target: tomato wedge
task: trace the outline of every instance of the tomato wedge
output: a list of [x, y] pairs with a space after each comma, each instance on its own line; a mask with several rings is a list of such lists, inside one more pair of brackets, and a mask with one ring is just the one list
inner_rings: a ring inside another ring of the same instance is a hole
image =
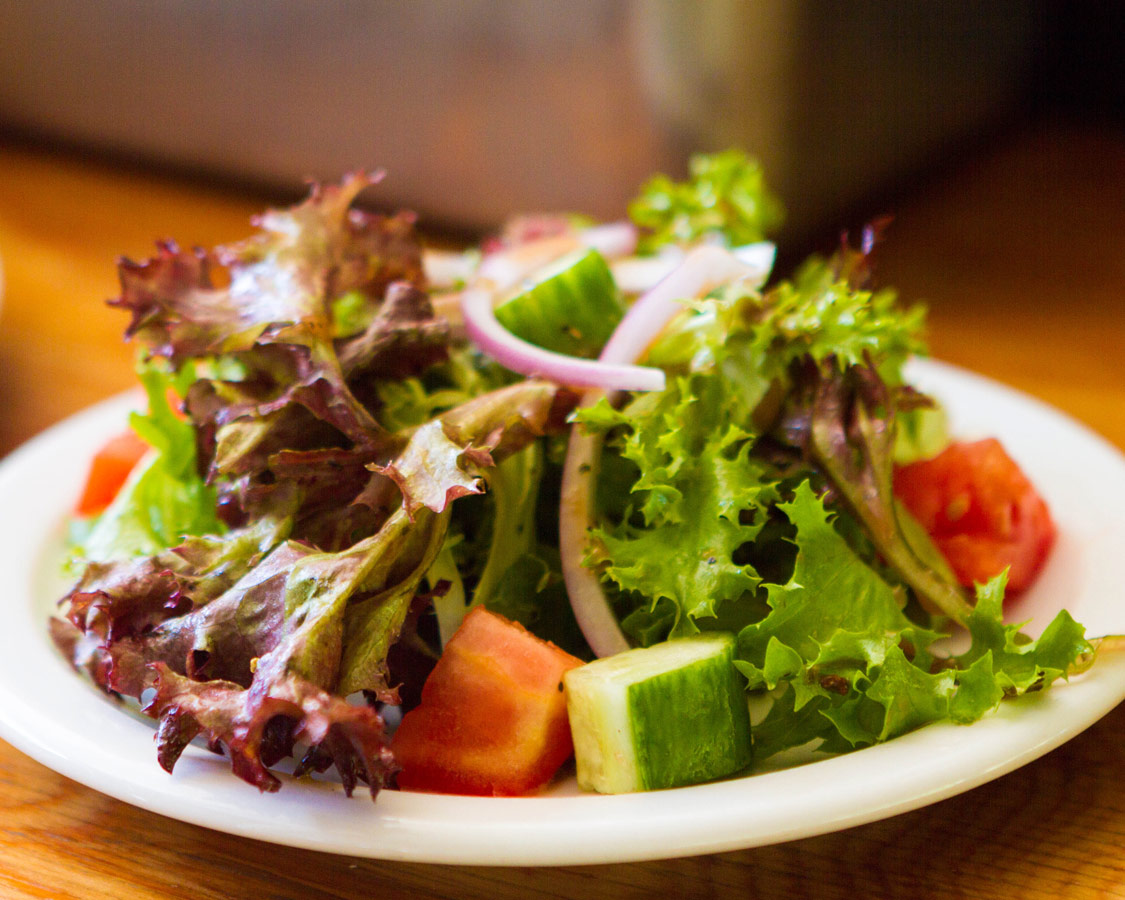
[[83, 491], [75, 510], [78, 516], [86, 517], [99, 514], [112, 502], [136, 465], [149, 449], [148, 445], [131, 429], [114, 437], [99, 449], [92, 460]]
[[952, 444], [935, 458], [906, 465], [895, 471], [894, 492], [928, 532], [964, 586], [986, 582], [1008, 567], [1008, 594], [1024, 591], [1035, 580], [1056, 538], [1056, 529], [1046, 504], [1019, 467], [995, 438], [974, 442]]
[[406, 714], [394, 735], [391, 748], [401, 769], [396, 782], [402, 789], [477, 795], [522, 795], [543, 787], [573, 752], [562, 679], [563, 673], [583, 662], [501, 616], [479, 607], [472, 610], [447, 644], [423, 688], [421, 704]]

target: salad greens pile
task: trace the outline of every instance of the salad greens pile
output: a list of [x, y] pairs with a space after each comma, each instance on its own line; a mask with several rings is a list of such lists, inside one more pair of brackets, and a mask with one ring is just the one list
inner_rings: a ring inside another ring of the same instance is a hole
[[[597, 433], [605, 446], [595, 478], [597, 518], [583, 560], [597, 573], [625, 633], [640, 647], [705, 630], [736, 633], [736, 663], [750, 690], [773, 700], [753, 735], [755, 759], [815, 741], [825, 753], [860, 748], [934, 721], [972, 722], [1009, 697], [1046, 687], [1090, 657], [1082, 629], [1063, 611], [1035, 641], [1002, 622], [1003, 575], [966, 597], [929, 539], [892, 496], [893, 464], [932, 440], [933, 401], [904, 384], [903, 363], [921, 351], [922, 310], [898, 308], [893, 293], [870, 288], [870, 258], [878, 230], [761, 292], [740, 282], [691, 298], [650, 348], [644, 362], [667, 373], [666, 389], [583, 404], [571, 388], [505, 371], [466, 342], [456, 316], [436, 315], [433, 304], [456, 290], [431, 283], [411, 215], [375, 215], [352, 205], [375, 178], [356, 174], [287, 210], [267, 212], [250, 240], [208, 252], [162, 243], [151, 261], [122, 263], [120, 307], [128, 312], [150, 409], [132, 424], [153, 450], [111, 506], [77, 540], [73, 552], [82, 571], [51, 631], [74, 663], [107, 692], [139, 698], [158, 723], [158, 758], [168, 771], [196, 737], [229, 754], [235, 774], [267, 791], [280, 786], [270, 768], [294, 755], [299, 773], [336, 768], [349, 794], [360, 780], [376, 793], [395, 772], [382, 715], [385, 704], [412, 703], [442, 644], [471, 605], [486, 605], [586, 659], [592, 656], [568, 603], [558, 545], [560, 475], [570, 428]], [[645, 255], [706, 241], [730, 247], [761, 239], [782, 214], [753, 161], [732, 152], [695, 159], [687, 183], [655, 178], [630, 208]], [[959, 655], [937, 649], [956, 626], [967, 630], [972, 644]]]
[[[922, 414], [933, 403], [903, 384], [902, 365], [910, 355], [924, 350], [918, 338], [922, 309], [897, 310], [892, 294], [863, 288], [869, 274], [867, 254], [844, 247], [832, 260], [811, 260], [794, 278], [763, 294], [743, 289], [718, 293], [694, 304], [697, 314], [666, 330], [648, 356], [675, 375], [662, 393], [636, 395], [617, 410], [605, 401], [577, 413], [584, 427], [603, 430], [621, 462], [604, 474], [603, 524], [593, 530], [587, 560], [617, 592], [615, 608], [630, 639], [641, 645], [712, 629], [738, 633], [738, 665], [752, 691], [771, 691], [774, 703], [753, 734], [756, 760], [813, 741], [826, 753], [870, 745], [934, 720], [975, 721], [1003, 698], [1041, 689], [1065, 674], [1091, 651], [1082, 628], [1063, 610], [1037, 641], [1002, 623], [1003, 574], [967, 599], [928, 536], [895, 500], [891, 488], [898, 423]], [[939, 654], [933, 644], [948, 636], [954, 623], [968, 628], [973, 646], [961, 655]]]

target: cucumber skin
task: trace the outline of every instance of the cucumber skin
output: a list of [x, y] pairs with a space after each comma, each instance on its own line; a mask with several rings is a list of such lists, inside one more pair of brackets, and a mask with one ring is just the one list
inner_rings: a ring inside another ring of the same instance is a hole
[[[685, 668], [632, 685], [628, 692], [628, 706], [632, 710], [633, 740], [643, 789], [651, 790], [695, 784], [730, 775], [748, 767], [752, 761], [751, 730], [748, 707], [741, 677], [734, 666], [734, 644], [730, 641], [720, 657], [726, 665], [715, 665], [715, 656], [700, 660]], [[670, 713], [671, 723], [660, 718]]]
[[531, 285], [496, 307], [495, 316], [505, 328], [522, 339], [551, 351], [572, 356], [595, 357], [625, 314], [625, 306], [605, 259], [595, 249], [573, 254], [573, 262], [537, 284]]

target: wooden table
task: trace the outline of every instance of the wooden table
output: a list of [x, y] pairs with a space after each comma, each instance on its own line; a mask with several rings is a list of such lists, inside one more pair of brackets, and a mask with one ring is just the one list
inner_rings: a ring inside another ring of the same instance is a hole
[[[0, 741], [0, 895], [6, 898], [265, 898], [486, 897], [500, 900], [537, 893], [557, 897], [640, 897], [659, 892], [689, 896], [860, 898], [907, 897], [1125, 897], [1125, 801], [1121, 789], [1124, 707], [1049, 756], [985, 786], [922, 810], [840, 833], [755, 850], [645, 864], [553, 869], [464, 868], [384, 863], [281, 848], [169, 820], [100, 795], [48, 770]], [[1080, 125], [1030, 126], [969, 156], [894, 202], [897, 217], [882, 255], [882, 281], [898, 286], [904, 298], [930, 301], [934, 355], [1008, 382], [1062, 408], [1125, 449], [1125, 136]], [[261, 200], [175, 180], [99, 167], [76, 158], [0, 146], [0, 249], [7, 281], [0, 322], [0, 455], [59, 419], [132, 383], [131, 353], [118, 342], [125, 318], [100, 302], [115, 293], [115, 255], [145, 256], [156, 237], [173, 236], [183, 244], [209, 244], [241, 237]]]

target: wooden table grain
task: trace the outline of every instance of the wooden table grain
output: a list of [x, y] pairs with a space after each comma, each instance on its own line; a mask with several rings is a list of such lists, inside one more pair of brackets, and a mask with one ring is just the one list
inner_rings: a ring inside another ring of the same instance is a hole
[[[1125, 794], [1121, 791], [1125, 708], [1119, 708], [1076, 739], [1029, 766], [955, 798], [878, 823], [774, 847], [641, 864], [554, 868], [450, 867], [379, 862], [282, 848], [166, 819], [96, 793], [56, 774], [0, 741], [0, 897], [99, 900], [258, 898], [513, 898], [525, 896], [627, 898], [657, 895], [819, 898], [1125, 897]], [[931, 342], [935, 355], [1014, 385], [1052, 403], [1125, 449], [1125, 133], [1085, 125], [1046, 123], [1025, 127], [967, 156], [894, 201], [896, 217], [880, 259], [880, 280], [931, 306]], [[97, 165], [77, 157], [0, 145], [0, 251], [6, 283], [0, 314], [0, 455], [65, 416], [132, 384], [131, 352], [119, 342], [124, 316], [102, 304], [116, 291], [114, 257], [148, 255], [155, 237], [173, 237], [186, 246], [241, 238], [262, 201], [248, 194]]]

